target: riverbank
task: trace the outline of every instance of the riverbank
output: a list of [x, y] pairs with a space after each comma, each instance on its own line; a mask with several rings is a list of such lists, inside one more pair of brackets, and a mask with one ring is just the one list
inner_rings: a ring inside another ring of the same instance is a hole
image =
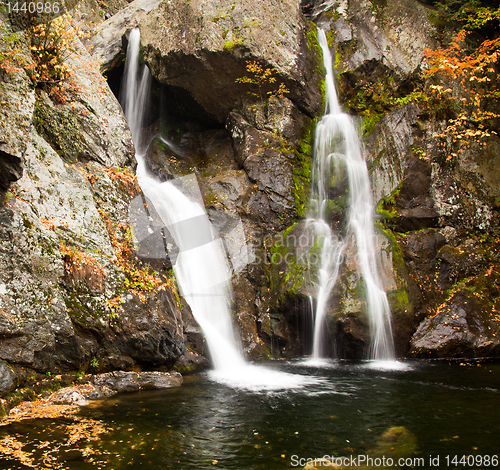
[[[32, 401], [23, 401], [10, 409], [9, 404], [17, 402], [17, 396], [11, 396], [6, 400], [2, 399], [0, 404], [2, 413], [0, 421], [0, 426], [27, 419], [46, 418], [72, 417], [79, 411], [80, 407], [100, 399], [107, 398], [122, 392], [136, 392], [144, 390], [164, 389], [181, 386], [183, 379], [179, 372], [133, 372], [115, 371], [101, 374], [82, 376], [73, 376], [75, 381], [47, 395], [48, 392], [35, 395], [37, 388], [43, 387], [42, 381], [34, 384], [26, 395], [31, 397]], [[63, 376], [55, 376], [51, 382], [49, 378], [43, 381], [55, 383], [60, 387], [64, 380]]]

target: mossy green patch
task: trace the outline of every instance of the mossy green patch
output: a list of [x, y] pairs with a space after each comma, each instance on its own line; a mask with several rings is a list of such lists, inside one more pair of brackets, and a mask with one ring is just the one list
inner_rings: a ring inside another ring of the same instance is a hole
[[315, 63], [314, 69], [314, 73], [318, 76], [319, 83], [318, 84], [321, 95], [323, 100], [322, 104], [322, 108], [324, 108], [326, 97], [325, 77], [326, 73], [323, 63], [323, 54], [322, 49], [318, 41], [317, 34], [317, 27], [312, 21], [308, 21], [306, 27], [307, 25], [306, 33], [307, 45], [309, 49], [312, 53]]
[[[99, 317], [106, 315], [106, 308], [104, 299], [102, 302], [92, 296], [77, 290], [77, 292], [68, 292], [64, 299], [68, 314], [73, 323], [75, 323], [86, 329], [103, 330], [106, 328], [98, 321]], [[76, 287], [80, 287], [82, 291], [86, 289], [83, 281], [79, 281]]]
[[380, 200], [376, 207], [376, 213], [382, 217], [382, 224], [384, 229], [388, 229], [393, 230], [395, 226], [396, 222], [399, 217], [399, 213], [397, 212], [396, 205], [397, 199], [401, 190], [403, 182], [401, 182], [391, 193], [390, 195]]
[[34, 114], [34, 122], [37, 130], [50, 144], [55, 151], [62, 157], [68, 161], [74, 162], [78, 160], [79, 155], [85, 153], [87, 147], [83, 139], [78, 121], [73, 110], [66, 106], [61, 105], [52, 107], [43, 101], [43, 98], [37, 96]]
[[230, 52], [236, 47], [244, 45], [244, 38], [236, 38], [238, 39], [228, 41], [224, 44], [223, 49], [226, 52]]
[[388, 291], [387, 296], [388, 300], [391, 307], [391, 312], [408, 312], [411, 308], [411, 304], [409, 300], [407, 291], [404, 289], [397, 289], [399, 290]]
[[312, 168], [312, 146], [315, 129], [317, 123], [316, 120], [310, 119], [306, 127], [302, 138], [299, 142], [295, 150], [295, 163], [292, 168], [294, 185], [292, 189], [294, 195], [297, 213], [299, 217], [305, 216], [310, 191]]

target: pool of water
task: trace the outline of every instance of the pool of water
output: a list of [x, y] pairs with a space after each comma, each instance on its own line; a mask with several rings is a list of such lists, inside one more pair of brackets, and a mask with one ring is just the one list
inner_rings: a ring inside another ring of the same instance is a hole
[[[175, 469], [192, 469], [209, 468], [254, 470], [296, 468], [307, 460], [325, 456], [378, 456], [411, 458], [418, 457], [425, 459], [425, 468], [433, 468], [428, 459], [440, 456], [440, 468], [486, 468], [477, 460], [464, 465], [452, 462], [453, 456], [490, 456], [500, 454], [500, 363], [432, 362], [408, 362], [398, 369], [377, 367], [370, 363], [330, 362], [315, 365], [302, 361], [272, 363], [267, 368], [307, 377], [295, 387], [251, 390], [221, 383], [209, 373], [186, 377], [181, 388], [120, 395], [91, 405], [81, 411], [81, 422], [91, 419], [108, 427], [97, 439], [80, 445], [81, 449], [62, 448], [50, 453], [49, 465], [38, 468]], [[37, 420], [29, 423], [16, 424], [0, 430], [0, 438], [7, 432], [54, 446], [58, 439], [57, 430], [64, 420]], [[0, 456], [0, 469], [29, 468], [19, 462]]]

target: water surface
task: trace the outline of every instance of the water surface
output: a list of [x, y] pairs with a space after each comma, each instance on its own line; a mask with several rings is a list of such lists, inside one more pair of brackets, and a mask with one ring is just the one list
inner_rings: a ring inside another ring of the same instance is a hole
[[[465, 468], [461, 465], [447, 467], [443, 460], [446, 455], [486, 455], [499, 454], [500, 420], [499, 402], [500, 392], [500, 365], [496, 363], [409, 362], [398, 370], [380, 367], [373, 363], [333, 362], [323, 361], [315, 366], [302, 361], [272, 363], [268, 368], [306, 376], [310, 379], [299, 387], [290, 389], [251, 391], [228, 386], [211, 379], [209, 373], [186, 377], [182, 387], [168, 390], [125, 394], [93, 404], [82, 411], [81, 418], [102, 421], [109, 427], [109, 431], [100, 435], [100, 440], [85, 444], [84, 457], [77, 451], [54, 453], [53, 468], [83, 469], [90, 468], [123, 469], [133, 468], [156, 469], [187, 469], [214, 468], [256, 470], [294, 468], [293, 456], [306, 459], [324, 456], [345, 456], [364, 454], [380, 447], [380, 438], [389, 428], [404, 427], [406, 434], [401, 444], [405, 456], [441, 456], [441, 468]], [[23, 433], [33, 439], [46, 427], [53, 428], [52, 439], [57, 440], [57, 422], [40, 420], [8, 427], [11, 433]], [[28, 468], [7, 460], [0, 457], [0, 468]], [[3, 429], [0, 433], [1, 438], [7, 430]]]

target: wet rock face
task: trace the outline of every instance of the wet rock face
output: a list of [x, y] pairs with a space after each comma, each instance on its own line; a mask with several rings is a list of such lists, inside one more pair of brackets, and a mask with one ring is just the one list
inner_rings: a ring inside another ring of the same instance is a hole
[[[41, 370], [77, 370], [87, 368], [92, 359], [97, 358], [100, 369], [127, 368], [135, 364], [172, 365], [184, 349], [182, 323], [174, 295], [167, 291], [159, 291], [142, 301], [133, 293], [123, 292], [124, 272], [114, 264], [115, 254], [106, 223], [127, 223], [129, 197], [123, 188], [98, 167], [63, 164], [53, 150], [37, 136], [35, 141], [40, 147], [30, 148], [26, 155], [26, 173], [13, 190], [20, 199], [14, 198], [8, 206], [1, 209], [0, 237], [2, 252], [9, 255], [1, 258], [2, 311], [7, 317], [3, 327], [0, 355], [11, 362]], [[117, 305], [111, 309], [110, 299], [115, 299]], [[95, 178], [94, 185], [86, 178]]]
[[340, 67], [343, 71], [352, 71], [370, 68], [369, 63], [376, 64], [376, 68], [385, 67], [395, 76], [403, 79], [409, 76], [420, 67], [424, 54], [424, 49], [433, 44], [428, 33], [432, 28], [428, 20], [427, 10], [416, 1], [392, 0], [377, 2], [368, 0], [342, 1], [336, 2], [317, 2], [311, 13], [315, 22], [329, 33], [331, 47], [337, 50]]
[[22, 176], [23, 170], [22, 159], [16, 156], [11, 155], [7, 153], [0, 151], [0, 195], [3, 195], [8, 189], [11, 183], [17, 180]]
[[[232, 109], [240, 105], [242, 96], [248, 91], [256, 94], [261, 100], [281, 82], [291, 91], [287, 96], [303, 111], [311, 115], [315, 114], [321, 103], [315, 59], [308, 50], [305, 24], [298, 2], [292, 0], [267, 2], [264, 6], [261, 2], [224, 0], [216, 3], [199, 0], [186, 1], [176, 0], [171, 2], [165, 2], [140, 22], [141, 40], [146, 60], [155, 78], [161, 83], [180, 87], [188, 90], [198, 103], [220, 122], [224, 122]], [[264, 79], [261, 87], [235, 83], [236, 79], [250, 74], [246, 71], [246, 61], [258, 61], [262, 66], [274, 68], [277, 72], [277, 82], [274, 86]]]
[[138, 26], [139, 22], [152, 10], [160, 4], [160, 0], [134, 0], [120, 10], [110, 18], [100, 24], [96, 35], [91, 38], [88, 42], [92, 47], [91, 52], [93, 59], [98, 62], [102, 71], [107, 71], [119, 65], [123, 58], [122, 54], [123, 48], [123, 39], [130, 30]]
[[35, 104], [35, 94], [30, 85], [30, 81], [24, 71], [17, 71], [9, 72], [3, 71], [0, 81], [0, 98], [2, 102], [0, 109], [0, 196], [2, 200], [10, 184], [20, 178], [23, 172], [22, 158], [26, 148], [25, 136], [29, 132]]
[[[397, 232], [396, 237], [401, 248], [407, 271], [406, 288], [415, 313], [409, 324], [414, 328], [411, 353], [416, 356], [458, 356], [462, 354], [473, 355], [475, 350], [482, 354], [483, 349], [474, 347], [474, 340], [464, 339], [452, 328], [442, 327], [449, 318], [436, 313], [458, 308], [450, 296], [466, 286], [482, 297], [485, 311], [494, 312], [496, 308], [496, 281], [492, 280], [498, 270], [498, 257], [495, 253], [498, 225], [494, 198], [499, 194], [496, 177], [487, 170], [487, 155], [493, 157], [492, 151], [496, 144], [496, 138], [490, 138], [488, 145], [482, 148], [474, 144], [455, 158], [447, 158], [433, 137], [441, 123], [429, 117], [429, 113], [412, 106], [411, 111], [407, 107], [389, 114], [380, 121], [368, 141], [369, 159], [374, 162], [372, 169], [372, 179], [375, 196], [382, 199], [378, 207], [383, 225]], [[467, 318], [475, 318], [479, 323], [489, 321], [470, 310], [471, 302], [462, 302], [461, 307]], [[387, 138], [389, 127], [399, 122], [392, 138]], [[434, 339], [440, 337], [442, 344]], [[490, 352], [496, 354], [493, 347]]]
[[278, 226], [280, 222], [286, 225], [290, 224], [293, 216], [297, 214], [294, 207], [295, 199], [292, 191], [293, 185], [293, 175], [291, 163], [280, 147], [279, 139], [269, 131], [259, 130], [252, 126], [236, 113], [232, 113], [228, 125], [232, 135], [236, 151], [236, 159], [243, 168], [251, 181], [260, 192], [260, 197], [252, 198], [250, 211], [258, 216], [262, 224]]
[[414, 134], [419, 112], [417, 106], [409, 105], [392, 112], [384, 117], [367, 140], [366, 151], [366, 157], [370, 170], [371, 184], [375, 203], [392, 193], [404, 179], [411, 162], [407, 157], [408, 150], [414, 142]]
[[[52, 102], [46, 94], [36, 93], [26, 76], [19, 72], [2, 74], [0, 88], [5, 104], [0, 110], [0, 150], [2, 191], [9, 183], [7, 197], [2, 197], [0, 208], [0, 356], [11, 364], [43, 371], [107, 370], [119, 368], [163, 366], [170, 367], [185, 350], [183, 323], [172, 287], [164, 271], [156, 274], [134, 259], [129, 230], [129, 205], [137, 190], [131, 168], [119, 171], [114, 168], [133, 165], [134, 153], [130, 133], [119, 104], [110, 90], [88, 66], [91, 59], [81, 45], [76, 45], [77, 53], [69, 59], [76, 72], [76, 87], [68, 93], [64, 104]], [[2, 367], [3, 389], [10, 388]], [[156, 292], [146, 283], [156, 281]]]
[[16, 386], [12, 372], [10, 370], [3, 361], [0, 360], [0, 397], [5, 395], [12, 391]]
[[[293, 165], [296, 157], [293, 148], [297, 144], [300, 130], [285, 119], [279, 110], [273, 111], [273, 107], [281, 109], [278, 102], [272, 100], [264, 109], [268, 112], [250, 122], [252, 115], [244, 117], [236, 113], [227, 130], [215, 129], [198, 132], [190, 131], [183, 134], [180, 141], [181, 156], [175, 156], [155, 145], [150, 155], [150, 163], [155, 172], [163, 177], [174, 178], [190, 175], [195, 171], [205, 205], [214, 230], [221, 239], [227, 251], [233, 274], [233, 309], [235, 322], [246, 355], [254, 359], [266, 357], [269, 349], [263, 344], [272, 342], [270, 332], [259, 325], [268, 323], [268, 298], [265, 294], [267, 282], [263, 244], [265, 239], [284, 229], [296, 216], [295, 194], [291, 191], [294, 183]], [[285, 336], [279, 341], [286, 345], [290, 340], [290, 330], [283, 327], [279, 333]], [[272, 127], [286, 129], [286, 137], [270, 131]], [[286, 142], [287, 150], [283, 149], [282, 142]], [[293, 114], [297, 111], [293, 106]]]
[[499, 326], [498, 318], [490, 310], [486, 304], [479, 299], [469, 290], [462, 290], [444, 304], [437, 315], [426, 319], [420, 324], [411, 341], [411, 354], [420, 357], [478, 357], [497, 356], [500, 351], [500, 342], [498, 338]]
[[396, 209], [399, 215], [396, 227], [396, 231], [401, 232], [407, 232], [437, 226], [439, 215], [434, 208], [434, 201], [430, 194], [431, 184], [431, 175], [432, 171], [430, 165], [420, 160], [415, 160], [408, 169], [400, 189], [396, 204]]

